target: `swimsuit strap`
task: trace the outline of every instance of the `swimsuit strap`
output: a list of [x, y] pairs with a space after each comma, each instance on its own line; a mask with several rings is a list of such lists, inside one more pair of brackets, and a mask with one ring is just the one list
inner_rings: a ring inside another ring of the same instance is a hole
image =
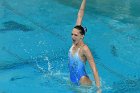
[[[85, 44], [81, 46], [80, 46], [75, 53], [79, 54], [80, 49], [84, 47], [82, 46], [85, 46]], [[74, 46], [73, 44], [71, 48], [70, 49], [71, 54], [72, 52], [72, 50]]]
[[72, 48], [75, 46], [73, 44], [71, 48], [70, 47], [70, 52], [72, 52]]
[[77, 51], [79, 54], [80, 49], [84, 47], [85, 45], [85, 44], [81, 46], [80, 46]]

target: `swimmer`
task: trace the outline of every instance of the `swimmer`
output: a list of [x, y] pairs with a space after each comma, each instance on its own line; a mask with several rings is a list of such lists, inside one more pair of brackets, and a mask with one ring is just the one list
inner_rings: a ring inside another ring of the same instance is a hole
[[92, 82], [88, 76], [85, 70], [85, 65], [86, 61], [88, 61], [93, 72], [94, 78], [95, 78], [95, 82], [98, 89], [100, 86], [100, 81], [94, 60], [94, 59], [90, 50], [86, 44], [84, 43], [83, 39], [85, 35], [87, 29], [82, 26], [82, 21], [84, 13], [85, 6], [86, 2], [86, 0], [83, 0], [80, 8], [78, 13], [78, 17], [76, 22], [76, 26], [73, 28], [72, 32], [71, 36], [72, 34], [72, 39], [73, 43], [72, 46], [69, 51], [69, 64], [70, 78], [71, 82], [78, 85], [92, 85]]

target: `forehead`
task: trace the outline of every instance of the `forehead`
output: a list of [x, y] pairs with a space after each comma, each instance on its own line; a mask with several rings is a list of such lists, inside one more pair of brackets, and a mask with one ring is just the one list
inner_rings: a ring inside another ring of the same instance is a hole
[[80, 30], [74, 28], [72, 32], [72, 33], [76, 34], [80, 34]]

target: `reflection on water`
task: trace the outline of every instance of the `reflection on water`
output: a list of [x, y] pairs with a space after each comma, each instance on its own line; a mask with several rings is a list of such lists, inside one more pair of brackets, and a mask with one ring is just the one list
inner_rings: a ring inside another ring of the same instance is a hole
[[140, 79], [134, 79], [136, 80], [128, 79], [126, 80], [124, 80], [113, 84], [114, 93], [119, 93], [121, 90], [121, 93], [138, 93], [140, 90], [140, 86], [139, 88], [140, 84]]
[[10, 81], [14, 81], [26, 78], [28, 77], [22, 76], [13, 76], [15, 77], [11, 77]]
[[111, 45], [111, 51], [112, 55], [117, 57], [118, 56], [117, 51], [117, 49], [115, 45]]
[[[98, 13], [100, 15], [105, 15], [109, 17], [112, 17], [113, 19], [120, 20], [124, 22], [135, 23], [140, 23], [140, 11], [139, 13], [140, 5], [140, 1], [138, 0], [88, 0], [87, 3], [87, 9], [86, 9], [87, 11], [85, 12], [91, 15], [96, 14], [94, 13]], [[73, 7], [73, 8], [77, 8], [78, 9], [81, 2], [76, 0], [69, 1], [65, 0], [55, 0], [61, 3], [62, 4]]]
[[[138, 23], [137, 22], [139, 23], [140, 19], [140, 14], [138, 9], [140, 8], [140, 1], [136, 0], [124, 0], [120, 1], [116, 0], [106, 0], [108, 1], [104, 0], [94, 0], [94, 2], [95, 6], [93, 6], [95, 10], [99, 11], [98, 12], [111, 17], [114, 19], [124, 21], [122, 22], [127, 22], [132, 23], [130, 22], [136, 23], [134, 22]], [[138, 20], [134, 19], [137, 18], [138, 18]]]
[[32, 31], [33, 29], [29, 26], [19, 23], [15, 21], [6, 21], [8, 22], [4, 22], [2, 23], [4, 27], [2, 28], [0, 28], [0, 32], [4, 32], [14, 30], [20, 30], [24, 32]]

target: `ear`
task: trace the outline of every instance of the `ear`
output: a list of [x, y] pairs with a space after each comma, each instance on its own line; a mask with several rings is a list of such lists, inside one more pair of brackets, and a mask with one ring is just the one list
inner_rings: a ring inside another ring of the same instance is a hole
[[85, 38], [84, 37], [84, 35], [82, 35], [81, 39]]

